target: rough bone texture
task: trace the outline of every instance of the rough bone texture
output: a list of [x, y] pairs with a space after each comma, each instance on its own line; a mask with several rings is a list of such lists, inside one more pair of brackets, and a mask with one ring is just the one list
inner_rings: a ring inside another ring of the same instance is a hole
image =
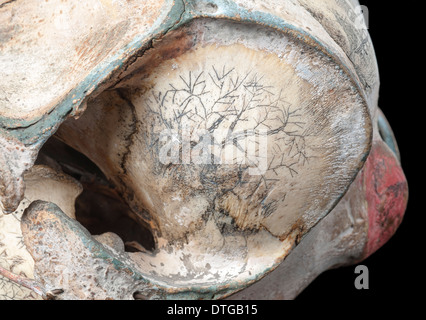
[[381, 140], [376, 140], [374, 144], [369, 158], [365, 166], [360, 172], [348, 191], [335, 208], [316, 226], [309, 233], [277, 269], [249, 288], [230, 297], [230, 299], [293, 299], [319, 275], [326, 270], [337, 267], [359, 263], [377, 250], [394, 234], [402, 219], [407, 204], [408, 192], [408, 186], [404, 175], [397, 159], [397, 155]]
[[[34, 278], [34, 262], [24, 243], [20, 222], [25, 209], [35, 200], [41, 200], [54, 202], [63, 209], [66, 214], [72, 218], [75, 218], [74, 202], [77, 197], [82, 191], [81, 185], [73, 179], [65, 175], [45, 166], [33, 166], [25, 175], [26, 188], [24, 198], [16, 211], [8, 215], [0, 211], [0, 266], [18, 275], [28, 278]], [[28, 289], [10, 281], [0, 275], [0, 299], [36, 299], [41, 297]]]

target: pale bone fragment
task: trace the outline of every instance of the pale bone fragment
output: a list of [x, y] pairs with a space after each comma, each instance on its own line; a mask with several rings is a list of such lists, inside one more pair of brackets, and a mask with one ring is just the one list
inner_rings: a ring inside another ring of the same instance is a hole
[[[78, 182], [62, 173], [57, 172], [45, 166], [33, 166], [24, 176], [26, 186], [25, 195], [18, 208], [13, 214], [6, 215], [3, 211], [0, 211], [0, 228], [2, 231], [0, 235], [0, 266], [9, 277], [18, 277], [22, 284], [29, 286], [37, 287], [37, 282], [30, 282], [34, 277], [34, 262], [32, 257], [28, 252], [23, 242], [23, 237], [20, 223], [23, 213], [32, 201], [39, 200], [50, 201], [58, 204], [69, 217], [75, 218], [74, 205], [75, 200], [82, 190], [81, 186]], [[17, 286], [6, 278], [0, 276], [1, 289], [0, 292], [0, 298], [28, 299], [40, 298], [21, 286]], [[46, 294], [39, 285], [36, 293], [39, 295]], [[13, 292], [13, 296], [9, 295]], [[4, 275], [2, 271], [0, 274]]]

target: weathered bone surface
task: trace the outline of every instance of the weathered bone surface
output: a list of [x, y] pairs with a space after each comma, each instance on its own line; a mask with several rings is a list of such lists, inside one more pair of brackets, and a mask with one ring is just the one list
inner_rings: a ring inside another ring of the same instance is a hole
[[[357, 1], [327, 0], [320, 3], [312, 0], [282, 1], [168, 0], [164, 1], [50, 1], [39, 5], [25, 1], [0, 2], [0, 66], [5, 74], [0, 83], [0, 199], [2, 204], [0, 250], [5, 246], [6, 258], [1, 264], [0, 283], [7, 283], [0, 297], [76, 299], [188, 299], [249, 298], [293, 299], [320, 273], [330, 268], [361, 261], [383, 245], [399, 226], [407, 201], [407, 184], [400, 165], [397, 145], [386, 119], [377, 106], [379, 81], [373, 46], [356, 10]], [[73, 157], [54, 148], [49, 150], [48, 138], [57, 139], [86, 157]], [[131, 221], [144, 236], [131, 237], [124, 221]], [[103, 221], [123, 221], [120, 228], [104, 230]], [[92, 161], [102, 172], [94, 173], [84, 163]], [[53, 168], [33, 166], [36, 160]], [[20, 294], [10, 294], [13, 286]], [[12, 263], [17, 256], [22, 263]]]
[[[82, 190], [80, 184], [73, 179], [50, 168], [42, 166], [34, 166], [26, 173], [24, 178], [26, 185], [25, 196], [17, 210], [13, 214], [7, 215], [1, 213], [0, 218], [0, 227], [1, 231], [0, 240], [0, 267], [23, 277], [34, 278], [34, 262], [25, 245], [20, 222], [24, 211], [34, 200], [42, 200], [56, 203], [70, 218], [75, 218], [74, 204], [75, 200]], [[32, 299], [37, 298], [32, 291], [7, 280], [0, 274], [0, 299]]]
[[343, 198], [332, 211], [313, 228], [277, 269], [250, 287], [230, 297], [230, 299], [293, 299], [320, 274], [329, 269], [358, 263], [368, 257], [384, 244], [395, 232], [403, 217], [408, 197], [408, 186], [396, 155], [383, 141], [376, 140], [373, 145], [372, 150], [365, 166], [360, 172], [348, 191]]

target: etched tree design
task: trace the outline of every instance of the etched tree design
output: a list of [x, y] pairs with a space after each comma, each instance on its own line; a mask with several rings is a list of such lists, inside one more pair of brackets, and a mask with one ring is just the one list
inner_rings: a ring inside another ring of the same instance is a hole
[[[186, 74], [181, 74], [178, 81], [169, 83], [167, 91], [151, 91], [145, 101], [151, 124], [151, 133], [147, 140], [153, 157], [157, 157], [161, 146], [160, 129], [165, 129], [177, 135], [175, 152], [181, 155], [186, 145], [193, 148], [203, 143], [209, 147], [218, 147], [219, 153], [210, 152], [205, 163], [196, 165], [184, 160], [177, 163], [168, 163], [158, 166], [158, 172], [170, 174], [180, 178], [185, 175], [186, 179], [177, 179], [191, 181], [198, 179], [207, 188], [213, 188], [223, 194], [243, 185], [246, 190], [252, 190], [252, 195], [261, 188], [265, 189], [264, 198], [273, 184], [280, 180], [282, 170], [286, 171], [292, 178], [298, 174], [298, 166], [302, 166], [309, 161], [310, 157], [304, 131], [305, 124], [302, 120], [302, 110], [285, 100], [285, 88], [278, 89], [266, 84], [264, 76], [250, 70], [241, 75], [235, 68], [211, 66], [208, 70], [196, 72], [191, 70]], [[232, 147], [240, 153], [231, 164], [218, 164], [217, 158], [221, 158]], [[248, 169], [257, 166], [261, 160], [266, 162], [266, 171], [255, 178], [247, 178]], [[268, 140], [268, 150], [260, 155], [259, 134]], [[275, 210], [275, 204], [263, 202], [264, 214], [268, 215]], [[247, 145], [255, 146], [258, 157], [247, 157]], [[197, 131], [202, 131], [204, 135], [192, 135]], [[189, 133], [185, 137], [185, 129]], [[157, 158], [153, 163], [159, 163]], [[214, 135], [214, 139], [207, 138]]]

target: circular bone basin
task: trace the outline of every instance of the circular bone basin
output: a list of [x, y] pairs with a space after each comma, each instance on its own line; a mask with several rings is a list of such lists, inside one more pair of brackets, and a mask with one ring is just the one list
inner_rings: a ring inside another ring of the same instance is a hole
[[134, 252], [128, 253], [140, 273], [152, 282], [178, 290], [210, 290], [215, 293], [227, 287], [236, 292], [275, 268], [306, 233], [332, 209], [345, 192], [362, 165], [370, 148], [371, 124], [365, 103], [351, 79], [328, 55], [288, 35], [262, 26], [222, 20], [197, 19], [167, 34], [126, 67], [109, 88], [87, 103], [87, 109], [78, 120], [70, 119], [63, 123], [56, 134], [61, 140], [90, 158], [116, 186], [132, 210], [133, 218], [150, 227], [156, 244], [153, 252]]

